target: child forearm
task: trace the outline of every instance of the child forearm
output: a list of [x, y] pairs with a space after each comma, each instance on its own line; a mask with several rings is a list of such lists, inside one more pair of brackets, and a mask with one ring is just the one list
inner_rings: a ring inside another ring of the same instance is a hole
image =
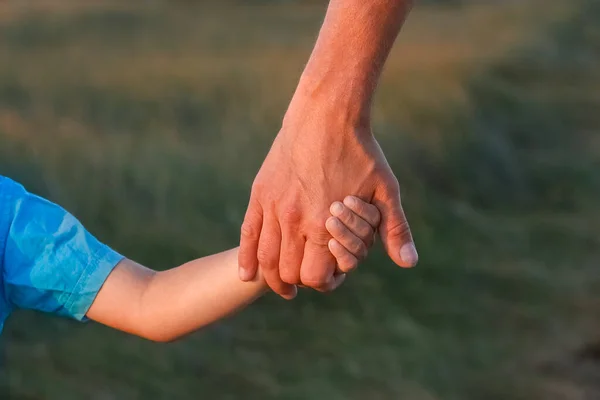
[[159, 340], [172, 340], [207, 325], [243, 308], [265, 292], [266, 286], [262, 279], [251, 282], [240, 282], [237, 271], [237, 249], [228, 251], [189, 262], [177, 268], [156, 273], [147, 288], [142, 298], [141, 323], [151, 331], [153, 336]]
[[[266, 291], [266, 286], [261, 278], [251, 282], [243, 282], [239, 280], [237, 270], [237, 248], [225, 252], [195, 260], [166, 271], [154, 272], [130, 261], [126, 260], [115, 269], [99, 293], [88, 313], [88, 317], [109, 326], [156, 341], [171, 341], [220, 319], [246, 306]], [[123, 290], [123, 285], [127, 285], [127, 290]]]

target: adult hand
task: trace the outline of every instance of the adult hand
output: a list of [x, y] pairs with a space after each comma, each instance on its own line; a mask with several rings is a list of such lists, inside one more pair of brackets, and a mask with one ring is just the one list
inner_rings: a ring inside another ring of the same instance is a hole
[[285, 298], [293, 298], [297, 292], [295, 286], [300, 284], [322, 291], [331, 291], [337, 286], [335, 261], [328, 248], [329, 235], [325, 226], [330, 204], [351, 194], [377, 206], [382, 216], [379, 232], [387, 253], [396, 264], [403, 267], [415, 266], [418, 258], [409, 227], [401, 205], [398, 183], [368, 125], [362, 124], [351, 124], [339, 118], [330, 118], [327, 112], [312, 114], [293, 109], [288, 113], [281, 129], [253, 184], [250, 201], [242, 228], [239, 260], [241, 280], [251, 280], [260, 266], [267, 282], [273, 291]]
[[296, 285], [301, 284], [323, 291], [333, 290], [341, 281], [336, 279], [334, 259], [327, 246], [330, 237], [325, 226], [329, 204], [351, 194], [379, 207], [382, 218], [379, 230], [384, 246], [394, 262], [405, 267], [414, 265], [418, 258], [401, 204], [398, 183], [370, 129], [370, 109], [374, 90], [391, 47], [412, 5], [412, 0], [331, 0], [320, 34], [277, 137], [254, 182], [249, 205], [242, 228], [239, 258], [241, 280], [252, 280], [260, 264], [268, 285], [282, 297], [291, 298], [296, 294]]

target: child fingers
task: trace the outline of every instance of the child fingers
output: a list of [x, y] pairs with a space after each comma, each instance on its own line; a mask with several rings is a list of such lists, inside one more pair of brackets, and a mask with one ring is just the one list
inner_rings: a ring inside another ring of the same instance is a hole
[[353, 255], [343, 246], [335, 239], [329, 239], [328, 246], [330, 251], [335, 258], [338, 266], [338, 270], [344, 273], [348, 273], [352, 271], [357, 268], [358, 264], [358, 259]]
[[353, 212], [369, 223], [373, 228], [377, 229], [380, 223], [381, 219], [380, 213], [377, 207], [372, 204], [365, 202], [359, 198], [354, 196], [347, 196], [342, 203], [346, 206]]
[[328, 231], [332, 236], [336, 240], [355, 257], [360, 260], [364, 259], [366, 256], [368, 251], [367, 246], [364, 242], [352, 232], [336, 217], [330, 217], [326, 222], [326, 227]]
[[374, 236], [374, 228], [369, 223], [353, 212], [350, 209], [340, 202], [334, 202], [330, 208], [330, 212], [334, 216], [350, 231], [361, 240], [368, 248], [373, 244]]

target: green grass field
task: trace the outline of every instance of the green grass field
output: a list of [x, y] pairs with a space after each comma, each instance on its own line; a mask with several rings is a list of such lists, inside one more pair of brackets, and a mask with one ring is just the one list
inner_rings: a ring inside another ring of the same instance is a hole
[[[600, 397], [600, 277], [597, 268], [600, 257], [600, 4], [594, 0], [544, 2], [527, 0], [452, 6], [421, 4], [412, 13], [386, 66], [374, 108], [374, 130], [398, 178], [421, 257], [418, 268], [400, 271], [377, 248], [342, 288], [329, 296], [305, 291], [292, 303], [268, 295], [237, 316], [173, 344], [153, 344], [91, 323], [82, 324], [28, 312], [17, 312], [10, 318], [3, 333], [8, 371], [5, 383], [12, 399], [402, 399], [419, 400], [594, 399]], [[324, 3], [262, 1], [250, 6], [233, 2], [217, 7], [189, 2], [63, 2], [0, 2], [0, 173], [21, 181], [33, 191], [58, 202], [78, 216], [93, 233], [129, 257], [158, 269], [235, 246], [251, 183], [274, 137], [317, 33], [325, 8]]]

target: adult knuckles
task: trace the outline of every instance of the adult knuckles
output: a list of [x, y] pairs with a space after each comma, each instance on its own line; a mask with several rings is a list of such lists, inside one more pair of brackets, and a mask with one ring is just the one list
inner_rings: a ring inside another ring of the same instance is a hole
[[275, 253], [273, 253], [271, 246], [259, 246], [257, 253], [257, 258], [262, 268], [269, 269], [274, 269], [278, 268], [276, 257]]
[[384, 183], [383, 197], [385, 201], [396, 201], [400, 196], [400, 186], [396, 178], [393, 176], [387, 179]]
[[259, 224], [254, 220], [250, 218], [246, 218], [241, 226], [241, 237], [245, 238], [257, 240], [260, 235]]
[[313, 242], [318, 245], [328, 248], [328, 242], [332, 237], [325, 225], [325, 221], [321, 224], [313, 224], [309, 225], [309, 229], [307, 233], [308, 238]]
[[403, 218], [403, 220], [395, 222], [389, 222], [385, 229], [385, 233], [387, 234], [388, 238], [398, 238], [403, 239], [410, 235], [410, 228], [407, 220]]
[[288, 206], [283, 208], [283, 210], [280, 214], [280, 220], [283, 224], [292, 225], [299, 225], [302, 220], [303, 215], [300, 209], [296, 207], [292, 207]]
[[262, 178], [262, 171], [259, 171], [259, 172], [252, 183], [251, 189], [252, 193], [260, 194], [264, 191], [265, 187], [268, 187], [265, 182]]

